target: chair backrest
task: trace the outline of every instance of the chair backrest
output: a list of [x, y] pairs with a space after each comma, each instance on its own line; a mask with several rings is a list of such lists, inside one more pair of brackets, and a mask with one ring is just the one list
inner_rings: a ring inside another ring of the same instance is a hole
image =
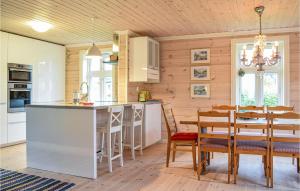
[[[199, 137], [202, 138], [214, 138], [225, 139], [229, 139], [231, 138], [230, 134], [231, 130], [230, 117], [230, 111], [225, 112], [213, 111], [205, 111], [207, 112], [202, 111], [198, 111], [198, 127]], [[219, 128], [223, 128], [221, 129], [227, 128], [228, 132], [229, 133], [211, 133], [202, 131], [202, 128], [209, 128], [207, 127]]]
[[144, 108], [144, 104], [133, 104], [132, 107], [132, 119], [131, 119], [134, 126], [141, 125], [143, 124], [143, 120]]
[[275, 111], [284, 112], [292, 112], [294, 111], [294, 107], [286, 106], [267, 106], [267, 112], [275, 112], [273, 111], [277, 112]]
[[121, 128], [122, 130], [123, 121], [124, 107], [122, 106], [110, 106], [108, 109], [109, 116], [108, 119], [108, 128]]
[[163, 104], [161, 105], [162, 107], [163, 112], [166, 125], [168, 136], [170, 138], [172, 134], [177, 132], [177, 126], [174, 116], [173, 111], [171, 105], [172, 104], [166, 103], [168, 104]]
[[236, 111], [236, 106], [228, 105], [213, 105], [212, 108], [213, 111]]
[[[241, 112], [243, 113], [238, 112], [234, 112], [234, 137], [235, 141], [238, 140], [259, 141], [268, 141], [269, 135], [269, 120], [267, 120], [268, 115], [267, 113], [249, 112]], [[257, 132], [243, 132], [239, 133], [239, 130], [243, 130], [241, 129], [254, 130], [266, 130], [266, 133], [261, 133], [261, 131]], [[247, 122], [247, 120], [241, 121], [240, 118], [245, 119], [256, 119], [253, 121], [254, 120], [250, 121]]]
[[[299, 131], [300, 129], [300, 115], [299, 113], [291, 112], [287, 112], [285, 113], [273, 113], [269, 114], [270, 123], [271, 127], [271, 145], [273, 141], [274, 142], [300, 142], [300, 137], [298, 136], [293, 136], [282, 133], [281, 132], [289, 130]], [[276, 133], [276, 135], [275, 135], [274, 131], [278, 131], [280, 133]]]
[[257, 112], [264, 113], [264, 106], [256, 106], [252, 105], [248, 106], [242, 106], [238, 105], [238, 112], [245, 111], [245, 112], [249, 111], [253, 111]]

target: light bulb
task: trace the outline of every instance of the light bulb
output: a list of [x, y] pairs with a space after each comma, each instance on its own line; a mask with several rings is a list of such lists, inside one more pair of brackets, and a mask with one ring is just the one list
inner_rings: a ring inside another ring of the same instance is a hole
[[38, 32], [45, 32], [49, 30], [51, 28], [53, 28], [53, 25], [46, 22], [36, 20], [32, 20], [32, 21], [27, 22], [28, 25], [32, 27], [32, 29], [33, 29]]

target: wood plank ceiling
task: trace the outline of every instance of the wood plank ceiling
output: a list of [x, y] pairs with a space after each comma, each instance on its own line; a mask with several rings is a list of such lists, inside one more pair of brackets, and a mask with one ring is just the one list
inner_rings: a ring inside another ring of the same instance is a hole
[[[141, 34], [156, 37], [226, 32], [243, 31], [254, 30], [258, 29], [258, 18], [253, 9], [256, 6], [261, 4], [266, 7], [263, 17], [262, 23], [264, 29], [292, 28], [300, 26], [299, 21], [300, 0], [188, 0], [1, 0], [1, 30], [15, 33], [50, 41], [62, 44], [87, 43], [93, 40], [97, 42], [112, 40], [112, 33], [115, 31], [128, 29]], [[46, 21], [54, 25], [54, 28], [45, 33], [38, 33], [32, 30], [25, 22], [33, 19]], [[91, 18], [96, 18], [94, 30]]]

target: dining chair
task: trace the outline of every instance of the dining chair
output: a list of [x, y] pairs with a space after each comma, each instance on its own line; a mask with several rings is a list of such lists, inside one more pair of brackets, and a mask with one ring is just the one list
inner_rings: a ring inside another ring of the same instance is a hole
[[[250, 112], [234, 112], [234, 142], [233, 146], [234, 152], [234, 183], [236, 184], [237, 180], [237, 176], [239, 165], [239, 158], [240, 154], [260, 155], [265, 160], [263, 160], [265, 176], [267, 177], [266, 180], [267, 188], [269, 185], [269, 175], [268, 171], [269, 165], [268, 163], [269, 159], [269, 122], [267, 119], [268, 114], [264, 113]], [[250, 119], [258, 119], [257, 122], [250, 123], [250, 122], [246, 123], [239, 118]], [[266, 133], [256, 132], [252, 130], [262, 130], [262, 129], [266, 131]], [[239, 132], [238, 129], [245, 129], [241, 132]], [[247, 131], [244, 130], [251, 130], [251, 132]]]
[[288, 130], [292, 130], [299, 131], [300, 129], [300, 114], [298, 113], [291, 112], [288, 112], [279, 114], [271, 113], [269, 116], [271, 127], [271, 133], [270, 146], [271, 150], [270, 155], [270, 187], [273, 187], [274, 172], [273, 168], [274, 164], [273, 160], [274, 156], [287, 157], [297, 158], [297, 173], [300, 173], [300, 166], [299, 162], [300, 154], [300, 139], [299, 134], [297, 135], [293, 135], [281, 133], [282, 132]]
[[[122, 138], [123, 140], [122, 133], [122, 129], [123, 119], [124, 107], [122, 106], [110, 106], [108, 109], [108, 119], [107, 124], [101, 124], [97, 125], [97, 132], [100, 132], [101, 138], [99, 138], [100, 142], [100, 148], [101, 150], [97, 152], [99, 155], [100, 162], [102, 162], [102, 157], [107, 157], [108, 161], [108, 164], [109, 172], [112, 172], [112, 161], [118, 158], [119, 158], [121, 168], [123, 165], [123, 153]], [[115, 154], [115, 137], [118, 136], [118, 152], [119, 153]], [[106, 144], [106, 149], [105, 147]]]
[[[228, 154], [228, 178], [227, 182], [230, 183], [231, 165], [231, 136], [230, 111], [225, 112], [211, 111], [204, 112], [198, 111], [198, 171], [197, 169], [198, 180], [200, 180], [200, 175], [203, 169], [206, 170], [206, 152], [219, 152]], [[219, 133], [215, 132], [206, 132], [201, 129], [210, 127], [220, 128], [226, 128], [227, 131]], [[202, 160], [202, 153], [204, 153], [204, 160]]]
[[166, 167], [169, 167], [169, 160], [171, 151], [173, 152], [172, 155], [172, 162], [175, 162], [176, 152], [176, 151], [191, 152], [192, 152], [193, 166], [195, 172], [197, 170], [196, 165], [196, 149], [197, 143], [198, 133], [194, 132], [179, 132], [177, 126], [174, 116], [172, 108], [170, 104], [162, 104], [162, 108], [164, 116], [166, 129], [167, 129], [168, 139], [167, 146], [167, 150]]
[[141, 155], [143, 154], [142, 149], [143, 141], [142, 137], [143, 133], [143, 126], [144, 104], [132, 104], [130, 115], [128, 116], [126, 120], [124, 118], [123, 125], [123, 147], [129, 147], [131, 150], [132, 159], [135, 160], [135, 150], [139, 149]]
[[[229, 111], [231, 112], [231, 116], [233, 116], [233, 112], [237, 110], [237, 106], [235, 105], [212, 105], [212, 111]], [[211, 158], [213, 158], [213, 153], [211, 153]], [[212, 130], [211, 128], [212, 132], [214, 130], [212, 126]]]
[[[265, 113], [265, 107], [263, 106], [254, 106], [256, 105], [242, 106], [238, 105], [237, 108], [237, 112], [254, 112], [261, 113]], [[238, 132], [240, 132], [240, 129], [238, 129]], [[262, 131], [264, 134], [264, 129]]]
[[[294, 106], [267, 106], [267, 112], [271, 113], [271, 112], [275, 113], [280, 112], [294, 112]], [[293, 134], [295, 134], [295, 130], [293, 130]]]

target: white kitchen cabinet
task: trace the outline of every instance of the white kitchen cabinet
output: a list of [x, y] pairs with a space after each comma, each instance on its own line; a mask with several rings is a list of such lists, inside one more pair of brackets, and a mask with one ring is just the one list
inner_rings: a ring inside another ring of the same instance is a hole
[[143, 133], [143, 147], [147, 147], [156, 143], [160, 141], [161, 139], [161, 104], [159, 103], [146, 103], [145, 106], [144, 120]]
[[33, 66], [32, 83], [32, 102], [48, 102], [63, 101], [65, 96], [65, 47], [60, 45], [55, 44], [37, 40], [16, 35], [9, 34], [8, 49], [8, 63], [28, 64]]
[[134, 82], [159, 83], [160, 79], [159, 58], [159, 43], [156, 41], [148, 37], [133, 37], [135, 38], [130, 38], [129, 43], [129, 81]]
[[10, 144], [26, 140], [26, 112], [14, 113], [7, 113], [7, 63], [14, 63], [31, 65], [33, 66], [32, 81], [32, 102], [48, 102], [63, 101], [65, 97], [65, 47], [60, 45], [55, 44], [29, 38], [3, 32], [1, 32], [1, 61], [0, 70], [1, 74], [0, 79], [0, 131], [1, 145]]
[[7, 51], [8, 37], [8, 33], [2, 32], [0, 32], [0, 39], [1, 43], [0, 48], [0, 144], [6, 144], [7, 142]]

